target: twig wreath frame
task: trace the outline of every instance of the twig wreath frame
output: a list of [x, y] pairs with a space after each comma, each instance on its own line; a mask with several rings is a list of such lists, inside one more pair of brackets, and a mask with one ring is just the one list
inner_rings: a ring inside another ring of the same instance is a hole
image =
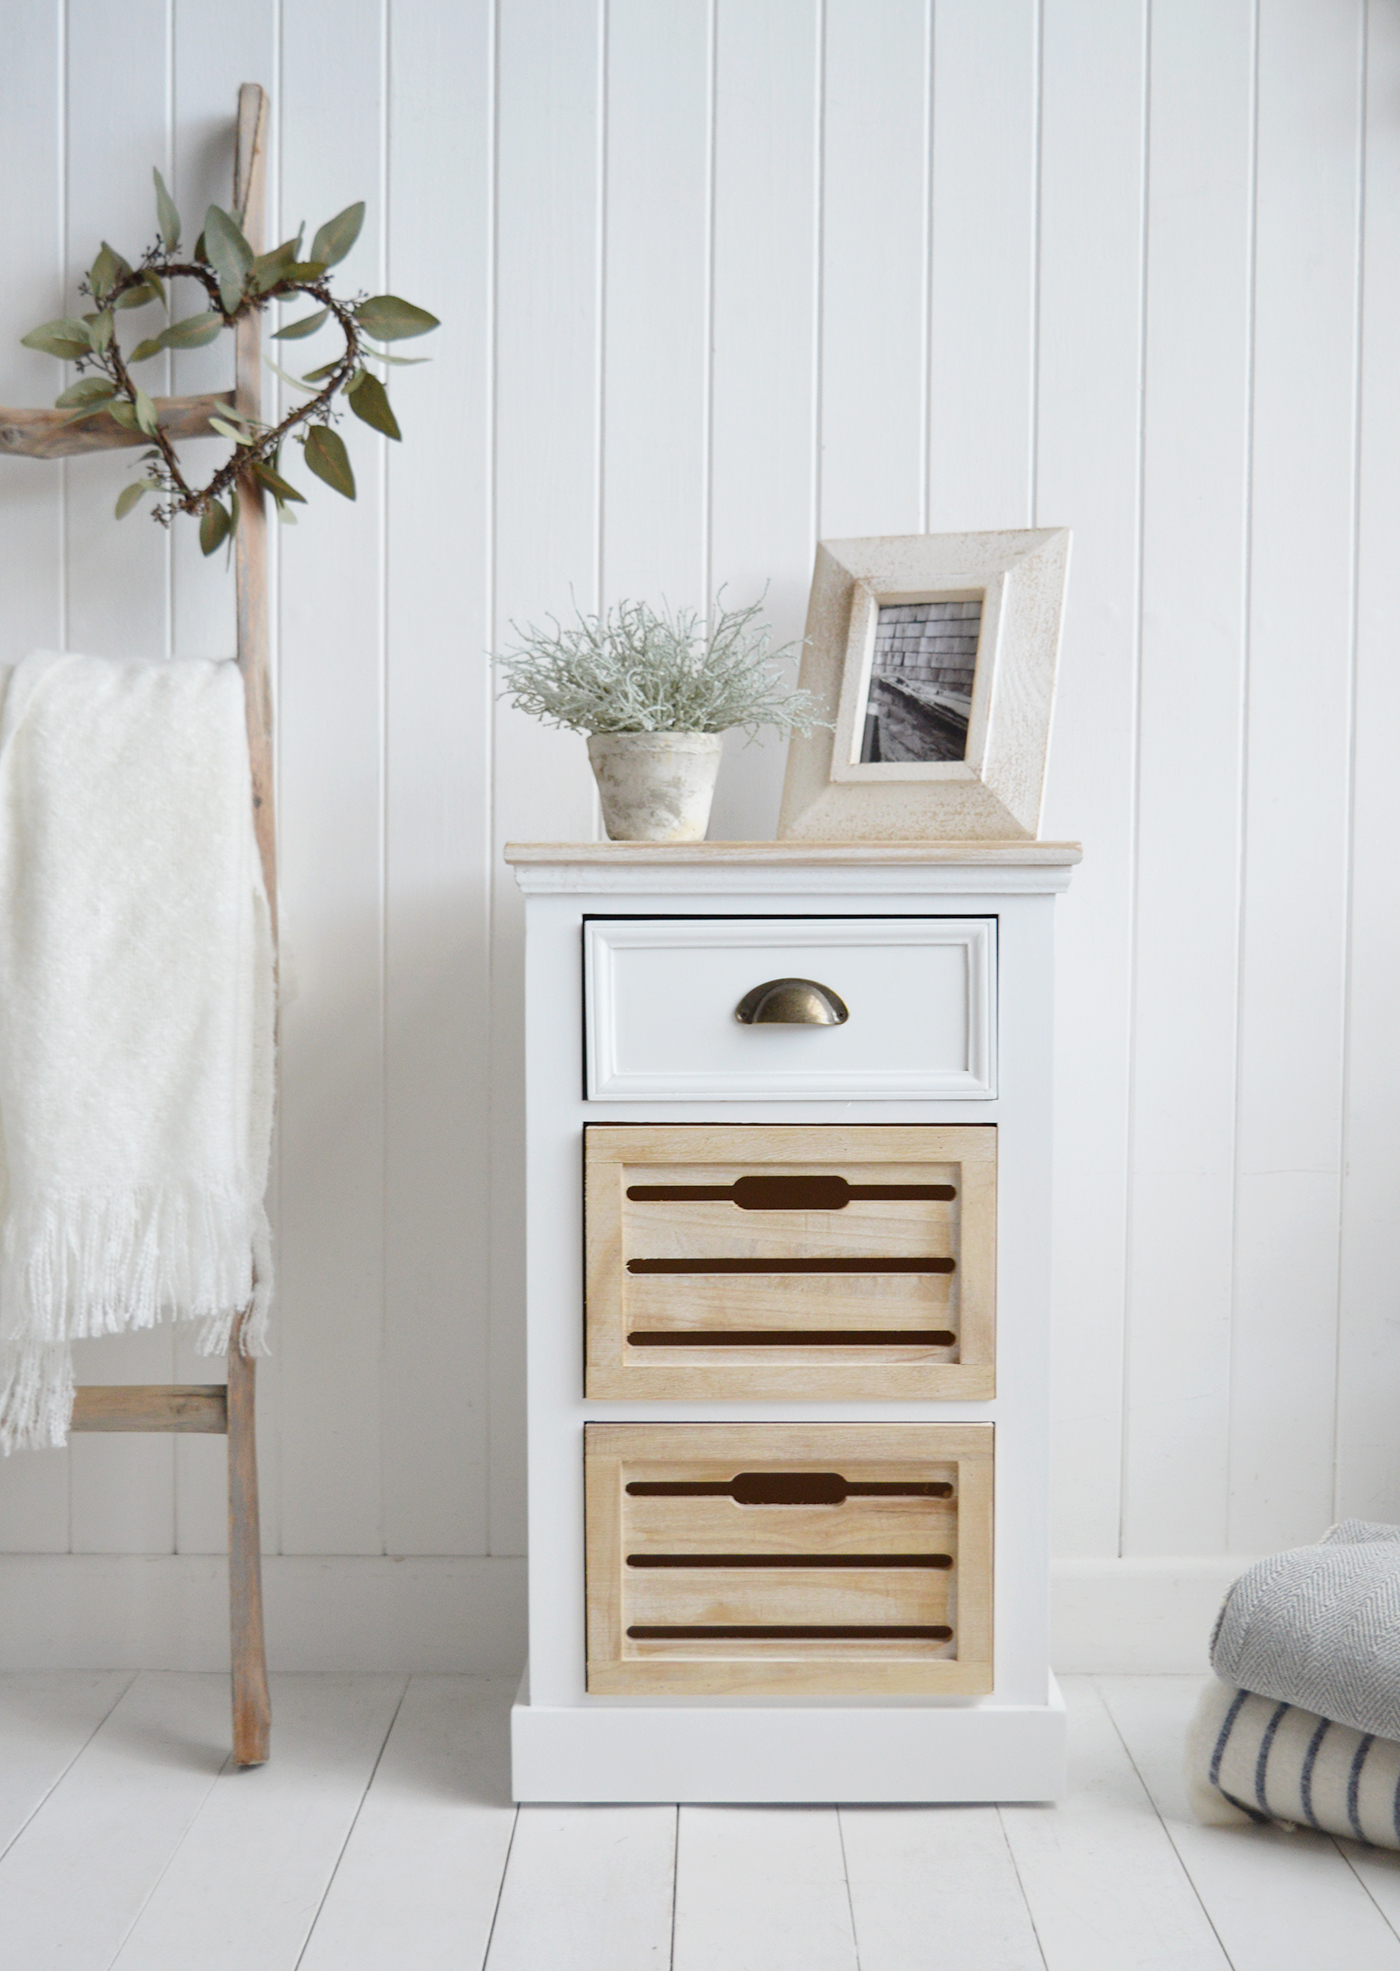
[[[167, 527], [178, 513], [198, 517], [200, 545], [208, 556], [235, 533], [239, 522], [238, 477], [248, 473], [271, 495], [284, 521], [305, 498], [281, 473], [282, 448], [289, 438], [300, 444], [308, 470], [346, 498], [356, 498], [354, 475], [344, 441], [334, 426], [337, 397], [374, 429], [395, 440], [402, 436], [384, 385], [366, 363], [401, 364], [425, 360], [394, 356], [374, 345], [425, 334], [439, 325], [435, 316], [393, 295], [338, 297], [325, 276], [350, 252], [361, 230], [366, 206], [358, 201], [318, 228], [305, 261], [301, 259], [304, 230], [266, 254], [254, 255], [237, 217], [211, 204], [191, 255], [181, 253], [182, 220], [158, 170], [154, 172], [159, 237], [133, 266], [104, 241], [79, 291], [96, 305], [81, 317], [58, 317], [23, 336], [23, 345], [75, 363], [79, 378], [55, 400], [76, 419], [104, 409], [122, 426], [152, 440], [140, 460], [144, 475], [121, 491], [114, 512], [120, 520], [150, 494], [157, 496], [152, 518]], [[273, 340], [299, 340], [333, 320], [344, 337], [343, 351], [330, 362], [298, 379], [264, 358], [283, 382], [314, 393], [273, 426], [245, 418], [228, 407], [208, 421], [235, 448], [203, 486], [191, 485], [153, 403], [130, 372], [163, 351], [202, 347], [251, 313], [302, 294], [317, 305], [312, 313], [276, 331]], [[206, 312], [175, 320], [125, 353], [117, 336], [117, 312], [157, 302], [169, 311], [166, 282], [183, 277], [201, 284], [209, 300]]]

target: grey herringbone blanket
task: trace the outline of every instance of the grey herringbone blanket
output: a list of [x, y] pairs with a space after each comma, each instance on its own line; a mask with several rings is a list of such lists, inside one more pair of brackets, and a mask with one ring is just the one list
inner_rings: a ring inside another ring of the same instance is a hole
[[1253, 1566], [1229, 1590], [1212, 1638], [1211, 1662], [1217, 1676], [1228, 1683], [1364, 1732], [1400, 1741], [1400, 1527], [1349, 1519], [1330, 1529], [1318, 1544], [1280, 1553]]

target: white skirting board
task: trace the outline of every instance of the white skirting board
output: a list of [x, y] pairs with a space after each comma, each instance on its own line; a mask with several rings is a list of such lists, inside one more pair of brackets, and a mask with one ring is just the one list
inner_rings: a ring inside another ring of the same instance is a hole
[[998, 1706], [994, 1699], [947, 1707], [910, 1705], [723, 1705], [608, 1702], [566, 1708], [528, 1705], [528, 1672], [512, 1714], [512, 1777], [514, 1797], [521, 1802], [889, 1803], [1053, 1800], [1065, 1784], [1066, 1719], [1063, 1701], [1052, 1679], [1051, 1701], [1044, 1706]]
[[[525, 1562], [511, 1557], [264, 1557], [270, 1663], [276, 1669], [472, 1673], [514, 1672], [525, 1657]], [[227, 1664], [227, 1575], [222, 1556], [0, 1555], [0, 1669], [73, 1668], [221, 1669]], [[1151, 1559], [1072, 1559], [1055, 1562], [1052, 1577], [1052, 1662], [1060, 1674], [1087, 1672], [1134, 1674], [1205, 1673], [1209, 1634], [1227, 1586], [1249, 1565], [1251, 1557], [1226, 1555]]]
[[1227, 1589], [1253, 1562], [1254, 1556], [1219, 1555], [1175, 1557], [1059, 1559], [1052, 1564], [1051, 1613], [1051, 1660], [1058, 1674], [1207, 1674], [1209, 1638]]
[[[268, 1556], [263, 1561], [269, 1668], [282, 1672], [515, 1673], [525, 1657], [525, 1562], [516, 1558]], [[224, 1670], [229, 1660], [227, 1563], [221, 1556], [0, 1555], [0, 1669], [81, 1669]]]

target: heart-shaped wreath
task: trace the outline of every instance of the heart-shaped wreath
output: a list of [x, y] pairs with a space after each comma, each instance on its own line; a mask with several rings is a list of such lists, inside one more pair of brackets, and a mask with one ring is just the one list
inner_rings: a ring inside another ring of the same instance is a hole
[[[127, 515], [148, 493], [156, 495], [154, 518], [166, 526], [178, 512], [199, 517], [203, 552], [211, 555], [238, 528], [238, 478], [250, 474], [272, 496], [283, 520], [304, 497], [281, 473], [282, 447], [289, 438], [301, 444], [307, 469], [345, 497], [355, 499], [355, 482], [346, 447], [333, 422], [338, 395], [369, 426], [395, 440], [401, 436], [384, 384], [366, 365], [410, 362], [374, 346], [423, 334], [439, 326], [436, 317], [390, 294], [338, 299], [325, 277], [350, 251], [362, 229], [364, 202], [353, 204], [317, 230], [307, 257], [301, 258], [304, 230], [268, 253], [255, 256], [235, 217], [211, 204], [191, 257], [181, 255], [181, 218], [158, 170], [154, 172], [159, 237], [134, 267], [104, 242], [80, 291], [95, 303], [92, 312], [45, 323], [22, 338], [24, 345], [74, 363], [80, 376], [55, 402], [78, 418], [104, 409], [122, 426], [150, 437], [151, 449], [142, 454], [143, 476], [121, 491], [115, 517]], [[201, 347], [248, 315], [297, 294], [317, 304], [313, 312], [278, 330], [274, 339], [290, 341], [310, 336], [332, 319], [345, 338], [337, 358], [298, 379], [264, 358], [284, 383], [313, 394], [274, 426], [252, 421], [229, 409], [209, 417], [211, 427], [235, 447], [205, 486], [191, 487], [151, 399], [131, 375], [131, 368], [163, 352]], [[201, 283], [209, 299], [207, 311], [172, 321], [124, 354], [116, 333], [117, 311], [158, 303], [169, 312], [166, 283], [180, 277]]]

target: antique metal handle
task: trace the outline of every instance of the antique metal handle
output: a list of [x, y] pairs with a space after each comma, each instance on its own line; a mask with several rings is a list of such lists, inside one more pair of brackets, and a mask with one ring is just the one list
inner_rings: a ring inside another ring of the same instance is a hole
[[815, 981], [801, 978], [784, 978], [764, 982], [747, 992], [736, 1007], [735, 1017], [742, 1024], [782, 1023], [833, 1026], [844, 1024], [849, 1018], [848, 1008], [836, 992]]

